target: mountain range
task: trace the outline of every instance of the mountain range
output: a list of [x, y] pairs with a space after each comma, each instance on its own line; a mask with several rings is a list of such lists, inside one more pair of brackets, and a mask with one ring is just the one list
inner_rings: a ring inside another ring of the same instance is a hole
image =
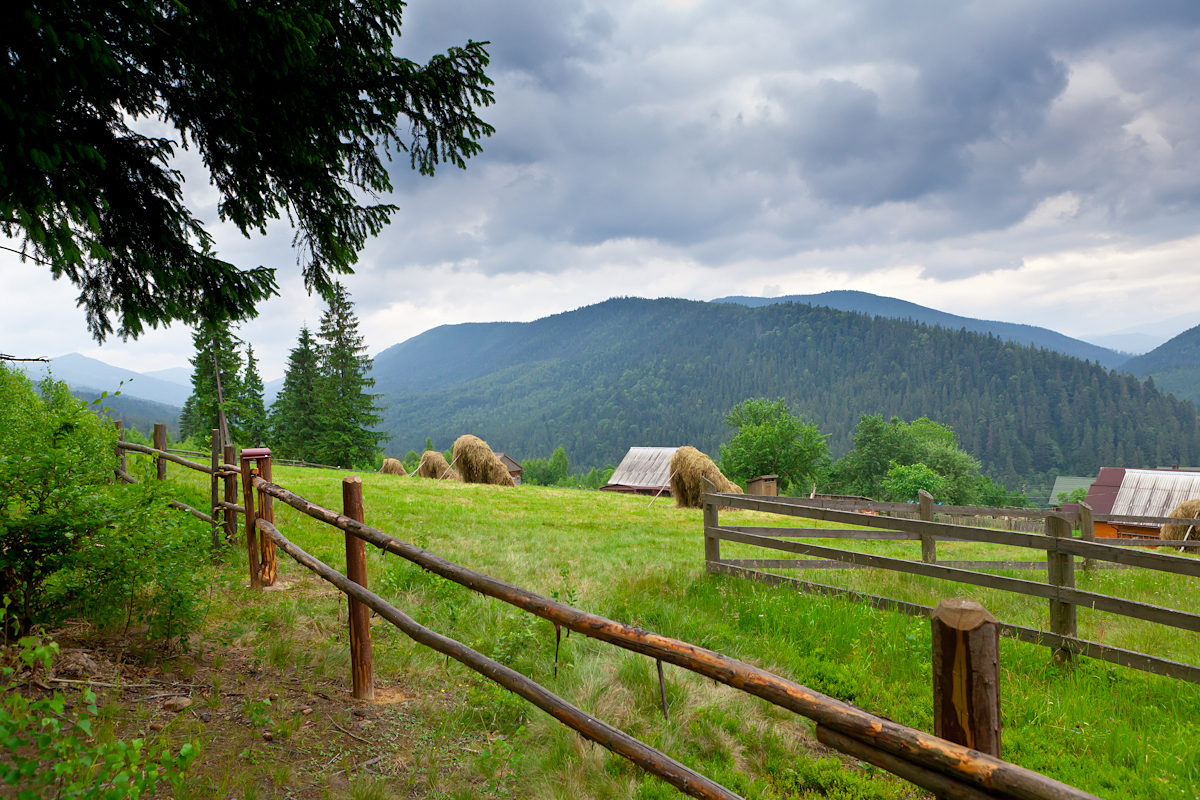
[[1200, 462], [1200, 440], [1194, 406], [1101, 364], [975, 332], [788, 302], [749, 307], [743, 304], [621, 298], [527, 323], [480, 323], [440, 326], [378, 354], [373, 372], [386, 409], [383, 427], [392, 434], [391, 455], [419, 448], [427, 435], [442, 449], [461, 433], [472, 432], [518, 458], [547, 455], [561, 444], [579, 469], [615, 464], [630, 446], [691, 444], [714, 455], [731, 433], [722, 418], [733, 405], [749, 397], [785, 397], [793, 409], [819, 426], [835, 456], [850, 450], [855, 425], [863, 413], [930, 418], [950, 425], [988, 473], [1013, 488], [1058, 474], [1093, 474], [1102, 466], [1146, 466]]

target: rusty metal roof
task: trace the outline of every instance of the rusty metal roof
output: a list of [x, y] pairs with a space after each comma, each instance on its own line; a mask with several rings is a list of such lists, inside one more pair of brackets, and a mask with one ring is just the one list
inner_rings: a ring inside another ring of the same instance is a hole
[[1189, 472], [1174, 470], [1148, 470], [1126, 469], [1111, 510], [1112, 515], [1145, 516], [1167, 516], [1185, 500], [1200, 498], [1200, 472]]
[[663, 487], [669, 485], [670, 473], [670, 461], [678, 447], [632, 447], [617, 467], [607, 484], [609, 486]]

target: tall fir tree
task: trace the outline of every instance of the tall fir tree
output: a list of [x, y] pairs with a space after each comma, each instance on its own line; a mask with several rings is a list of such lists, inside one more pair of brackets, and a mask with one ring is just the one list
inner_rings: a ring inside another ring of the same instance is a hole
[[193, 438], [207, 444], [211, 438], [211, 430], [219, 427], [219, 400], [217, 374], [220, 378], [220, 395], [224, 400], [224, 408], [230, 435], [235, 442], [244, 441], [243, 420], [244, 415], [243, 400], [244, 392], [240, 373], [242, 365], [238, 349], [241, 342], [233, 333], [230, 323], [225, 320], [203, 320], [197, 325], [192, 337], [196, 354], [191, 360], [193, 366], [192, 393], [185, 403], [180, 416], [180, 430], [182, 439]]
[[281, 457], [305, 460], [313, 460], [319, 433], [318, 408], [318, 386], [320, 379], [320, 365], [317, 344], [306, 325], [301, 330], [297, 345], [290, 353], [282, 388], [271, 409], [270, 420], [272, 446]]
[[335, 283], [318, 332], [321, 376], [318, 386], [319, 412], [318, 417], [320, 433], [318, 440], [316, 458], [322, 463], [344, 467], [371, 464], [388, 435], [373, 430], [382, 420], [382, 413], [373, 405], [377, 395], [368, 394], [375, 380], [367, 376], [373, 362], [367, 355], [363, 337], [358, 333], [358, 324], [349, 295], [340, 283]]
[[252, 446], [262, 446], [267, 444], [268, 432], [268, 424], [264, 401], [264, 386], [257, 368], [258, 362], [254, 355], [252, 345], [247, 343], [246, 364], [242, 382], [242, 401], [243, 411], [241, 423], [246, 443]]

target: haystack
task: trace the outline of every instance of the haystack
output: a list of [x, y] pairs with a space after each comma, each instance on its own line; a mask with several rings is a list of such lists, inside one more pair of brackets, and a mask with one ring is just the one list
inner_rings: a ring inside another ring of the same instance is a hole
[[427, 450], [422, 454], [420, 463], [417, 470], [412, 475], [416, 477], [461, 481], [462, 477], [456, 470], [452, 469], [441, 452], [434, 450]]
[[[1200, 539], [1200, 518], [1195, 526], [1188, 536], [1189, 526], [1185, 524], [1169, 524], [1161, 526], [1159, 535], [1160, 539], [1167, 540]], [[1200, 499], [1191, 499], [1184, 502], [1172, 511], [1168, 516], [1178, 518], [1193, 518], [1200, 517]]]
[[379, 471], [384, 474], [403, 476], [407, 478], [408, 474], [402, 462], [393, 458], [386, 458], [383, 463]]
[[453, 448], [454, 457], [465, 482], [514, 487], [515, 483], [507, 468], [494, 453], [487, 443], [475, 436], [467, 434], [457, 438]]
[[693, 447], [685, 446], [679, 448], [672, 457], [670, 463], [670, 487], [677, 506], [685, 508], [698, 508], [702, 506], [701, 498], [706, 489], [703, 479], [706, 478], [714, 484], [717, 492], [742, 494], [741, 488], [724, 476], [711, 459]]

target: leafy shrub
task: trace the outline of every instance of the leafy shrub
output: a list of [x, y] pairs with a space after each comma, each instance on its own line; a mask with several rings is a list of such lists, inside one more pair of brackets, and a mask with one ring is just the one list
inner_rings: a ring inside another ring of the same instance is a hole
[[900, 502], [911, 502], [917, 499], [919, 491], [923, 490], [929, 493], [936, 500], [943, 500], [947, 489], [947, 480], [937, 472], [922, 463], [902, 465], [893, 461], [883, 481], [883, 487], [889, 500]]
[[[93, 742], [92, 719], [97, 713], [95, 694], [88, 688], [81, 694], [82, 702], [69, 709], [63, 695], [57, 692], [48, 698], [35, 700], [23, 694], [15, 669], [6, 666], [0, 673], [6, 682], [0, 690], [0, 777], [7, 786], [16, 788], [17, 799], [54, 798], [121, 800], [156, 796], [160, 781], [177, 790], [196, 753], [192, 743], [183, 744], [177, 756], [161, 745], [148, 745], [141, 739], [100, 744]], [[30, 676], [40, 663], [47, 670], [58, 644], [44, 643], [34, 636], [20, 639], [18, 661]]]
[[0, 592], [14, 600], [19, 628], [25, 632], [42, 611], [45, 579], [65, 566], [72, 553], [110, 519], [110, 510], [104, 490], [111, 474], [115, 436], [113, 428], [74, 397], [65, 383], [45, 379], [36, 389], [24, 375], [0, 364]]

